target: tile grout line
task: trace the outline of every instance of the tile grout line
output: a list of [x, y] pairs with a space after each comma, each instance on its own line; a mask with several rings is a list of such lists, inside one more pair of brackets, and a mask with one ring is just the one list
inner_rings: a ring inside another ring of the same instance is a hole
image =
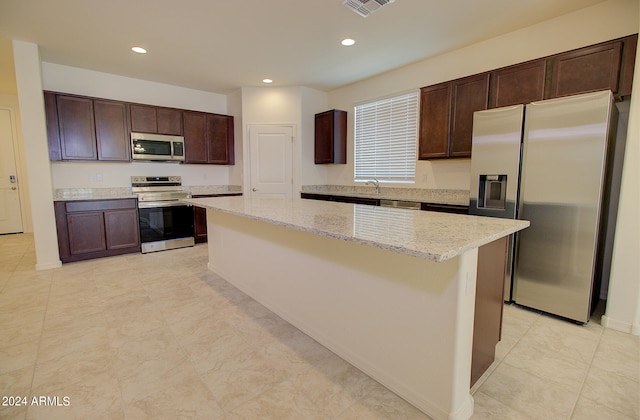
[[[33, 365], [33, 369], [29, 391], [29, 395], [30, 399], [33, 398], [34, 384], [38, 363], [40, 357], [42, 342], [45, 330], [45, 324], [49, 307], [51, 296], [52, 287], [53, 279], [53, 272], [51, 272], [49, 278], [49, 285], [45, 307], [45, 308], [42, 320], [42, 324], [39, 338], [38, 339], [38, 348], [36, 353], [36, 357]], [[27, 419], [29, 411], [31, 405], [29, 404], [25, 413], [25, 419]], [[21, 259], [24, 258], [24, 253]]]
[[570, 414], [568, 419], [572, 419], [574, 415], [585, 385], [593, 364], [593, 361], [600, 345], [604, 334], [604, 327], [600, 329], [600, 330], [597, 344], [592, 354], [587, 368], [584, 375], [581, 383]]

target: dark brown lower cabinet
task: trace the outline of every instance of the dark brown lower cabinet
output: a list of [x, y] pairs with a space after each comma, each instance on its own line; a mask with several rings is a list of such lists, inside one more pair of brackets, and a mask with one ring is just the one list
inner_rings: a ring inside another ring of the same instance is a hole
[[202, 243], [207, 242], [208, 237], [207, 232], [206, 209], [201, 207], [194, 207], [194, 237], [195, 243]]
[[507, 248], [507, 242], [508, 236], [482, 246], [478, 250], [478, 257], [473, 342], [472, 354], [471, 387], [476, 382], [495, 360], [495, 348], [501, 337], [501, 332], [504, 298], [504, 285], [506, 268]]
[[140, 244], [137, 203], [135, 199], [116, 199], [112, 200], [98, 200], [58, 201], [54, 203], [60, 255], [62, 262], [70, 262], [130, 253], [140, 252]]
[[[202, 243], [207, 242], [208, 239], [206, 213], [206, 209], [201, 207], [194, 206], [194, 235], [195, 243]], [[195, 198], [217, 197], [226, 196], [234, 196], [243, 195], [240, 193], [225, 193], [223, 194], [195, 195], [192, 197]]]

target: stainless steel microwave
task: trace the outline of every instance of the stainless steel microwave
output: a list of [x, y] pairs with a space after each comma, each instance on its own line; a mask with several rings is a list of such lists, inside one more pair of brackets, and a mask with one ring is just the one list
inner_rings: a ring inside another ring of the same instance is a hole
[[131, 133], [132, 160], [159, 161], [180, 162], [184, 161], [184, 137], [180, 136], [163, 135], [143, 133]]

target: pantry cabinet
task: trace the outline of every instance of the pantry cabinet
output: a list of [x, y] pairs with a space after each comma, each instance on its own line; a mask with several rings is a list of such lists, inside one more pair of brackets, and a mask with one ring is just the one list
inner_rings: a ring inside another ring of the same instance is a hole
[[130, 253], [140, 252], [140, 244], [138, 218], [136, 199], [109, 199], [100, 200], [56, 201], [54, 205], [60, 257], [63, 262], [77, 261]]

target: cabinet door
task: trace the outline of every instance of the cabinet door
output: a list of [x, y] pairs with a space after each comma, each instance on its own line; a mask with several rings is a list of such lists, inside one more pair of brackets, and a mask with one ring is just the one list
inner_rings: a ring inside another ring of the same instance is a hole
[[531, 62], [516, 65], [497, 70], [491, 74], [490, 107], [495, 108], [519, 104], [526, 104], [534, 101], [538, 101], [544, 99], [544, 93], [546, 69], [546, 60], [542, 59]]
[[475, 111], [488, 109], [489, 79], [491, 74], [485, 73], [452, 81], [452, 129], [450, 137], [449, 150], [449, 157], [470, 157], [471, 153], [473, 116]]
[[444, 83], [427, 87], [421, 89], [420, 120], [419, 143], [419, 159], [443, 158], [448, 156], [449, 133], [451, 100], [451, 82]]
[[553, 71], [552, 75], [551, 90], [548, 97], [552, 98], [607, 89], [616, 94], [618, 89], [621, 60], [622, 41], [618, 41], [557, 55], [552, 60]]
[[177, 109], [163, 108], [160, 107], [156, 108], [157, 130], [157, 134], [176, 135], [180, 136], [183, 135], [182, 115], [182, 111]]
[[212, 114], [206, 114], [206, 121], [207, 157], [207, 162], [212, 164], [229, 165], [234, 164], [234, 145], [233, 122], [233, 117], [231, 116]]
[[157, 133], [157, 119], [155, 107], [146, 105], [136, 104], [130, 104], [131, 124], [131, 130], [135, 132]]
[[346, 134], [347, 116], [346, 111], [338, 110], [332, 110], [321, 113], [315, 114], [314, 157], [315, 164], [346, 164]]
[[129, 133], [127, 119], [127, 108], [125, 103], [121, 102], [98, 100], [94, 100], [94, 110], [98, 160], [111, 161], [131, 161]]
[[627, 37], [623, 39], [623, 48], [621, 62], [620, 82], [618, 94], [620, 96], [626, 96], [631, 94], [636, 56], [638, 34]]
[[52, 161], [58, 161], [62, 159], [61, 145], [60, 141], [58, 119], [56, 98], [56, 94], [52, 92], [45, 92], [44, 93], [45, 115], [46, 119], [49, 155], [49, 159]]
[[108, 210], [104, 214], [106, 233], [106, 246], [109, 250], [125, 248], [140, 247], [138, 216], [137, 209], [124, 209], [122, 210]]
[[333, 163], [333, 157], [334, 153], [333, 144], [333, 125], [334, 121], [333, 114], [331, 111], [315, 114], [315, 122], [314, 131], [315, 129], [314, 160], [315, 164], [328, 164]]
[[205, 132], [206, 126], [206, 118], [205, 113], [190, 111], [185, 111], [183, 114], [184, 132], [185, 144], [185, 159], [184, 163], [207, 163], [207, 157], [206, 136]]
[[70, 255], [84, 254], [106, 250], [106, 245], [103, 212], [84, 212], [66, 214], [67, 221]]
[[56, 99], [62, 160], [97, 160], [93, 105], [93, 100], [86, 98], [58, 95]]
[[194, 206], [194, 234], [195, 238], [194, 239], [196, 243], [200, 243], [207, 242], [207, 232], [206, 209], [204, 208]]

